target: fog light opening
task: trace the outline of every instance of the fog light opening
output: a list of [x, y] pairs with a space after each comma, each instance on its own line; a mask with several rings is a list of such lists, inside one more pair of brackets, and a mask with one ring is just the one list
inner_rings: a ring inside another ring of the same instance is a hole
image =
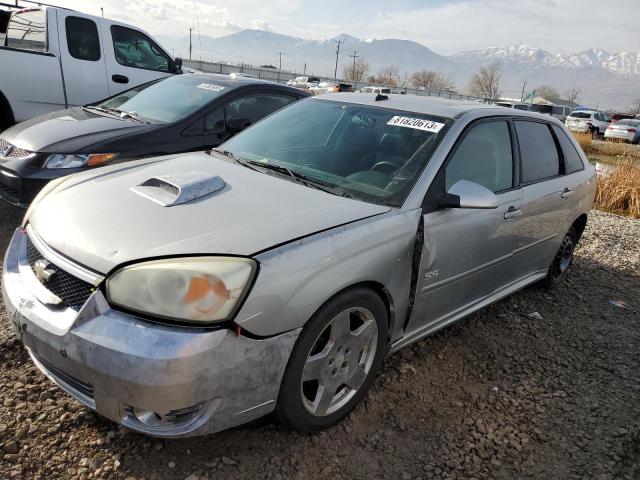
[[131, 409], [131, 413], [135, 418], [135, 419], [144, 424], [150, 426], [157, 426], [166, 423], [166, 420], [159, 413], [148, 410], [140, 409], [133, 407]]

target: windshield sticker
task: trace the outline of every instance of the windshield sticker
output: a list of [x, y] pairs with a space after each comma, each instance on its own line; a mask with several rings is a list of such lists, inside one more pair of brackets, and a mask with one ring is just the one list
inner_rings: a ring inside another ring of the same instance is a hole
[[407, 117], [399, 116], [393, 116], [387, 123], [387, 125], [391, 125], [403, 127], [416, 129], [425, 131], [435, 133], [439, 132], [444, 126], [444, 124], [432, 121], [416, 118]]
[[225, 87], [219, 85], [208, 83], [202, 83], [196, 86], [199, 88], [213, 91], [218, 92], [224, 89]]

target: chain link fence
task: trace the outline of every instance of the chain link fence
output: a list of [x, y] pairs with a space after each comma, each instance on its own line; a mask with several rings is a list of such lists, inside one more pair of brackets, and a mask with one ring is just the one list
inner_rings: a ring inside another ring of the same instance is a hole
[[[256, 67], [245, 65], [238, 65], [206, 61], [202, 60], [183, 60], [183, 65], [203, 72], [223, 74], [240, 73], [262, 79], [280, 83], [284, 83], [295, 78], [304, 75], [300, 73], [287, 71], [280, 71], [275, 68]], [[348, 81], [326, 77], [307, 74], [304, 76], [313, 76], [320, 79], [320, 81], [328, 81], [346, 83], [352, 85], [354, 90], [358, 90], [364, 87], [390, 87], [394, 93], [402, 93], [423, 96], [433, 96], [461, 100], [480, 101], [484, 101], [484, 98], [450, 92], [421, 89], [409, 87], [391, 86], [359, 81]]]

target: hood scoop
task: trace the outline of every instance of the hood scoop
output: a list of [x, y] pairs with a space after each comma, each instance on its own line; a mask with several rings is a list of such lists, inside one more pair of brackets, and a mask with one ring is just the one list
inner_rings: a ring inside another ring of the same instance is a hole
[[160, 205], [167, 207], [182, 204], [218, 191], [224, 188], [227, 184], [219, 176], [206, 172], [200, 172], [197, 171], [152, 177], [133, 187], [129, 187], [131, 191]]

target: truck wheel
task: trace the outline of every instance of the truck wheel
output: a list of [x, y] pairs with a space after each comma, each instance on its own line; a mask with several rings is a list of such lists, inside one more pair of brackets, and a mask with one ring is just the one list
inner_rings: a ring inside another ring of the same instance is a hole
[[283, 424], [302, 432], [311, 433], [330, 427], [347, 415], [358, 403], [370, 387], [382, 363], [387, 335], [387, 313], [385, 305], [378, 295], [366, 288], [355, 288], [341, 293], [322, 307], [306, 325], [297, 341], [288, 363], [280, 390], [276, 411]]

